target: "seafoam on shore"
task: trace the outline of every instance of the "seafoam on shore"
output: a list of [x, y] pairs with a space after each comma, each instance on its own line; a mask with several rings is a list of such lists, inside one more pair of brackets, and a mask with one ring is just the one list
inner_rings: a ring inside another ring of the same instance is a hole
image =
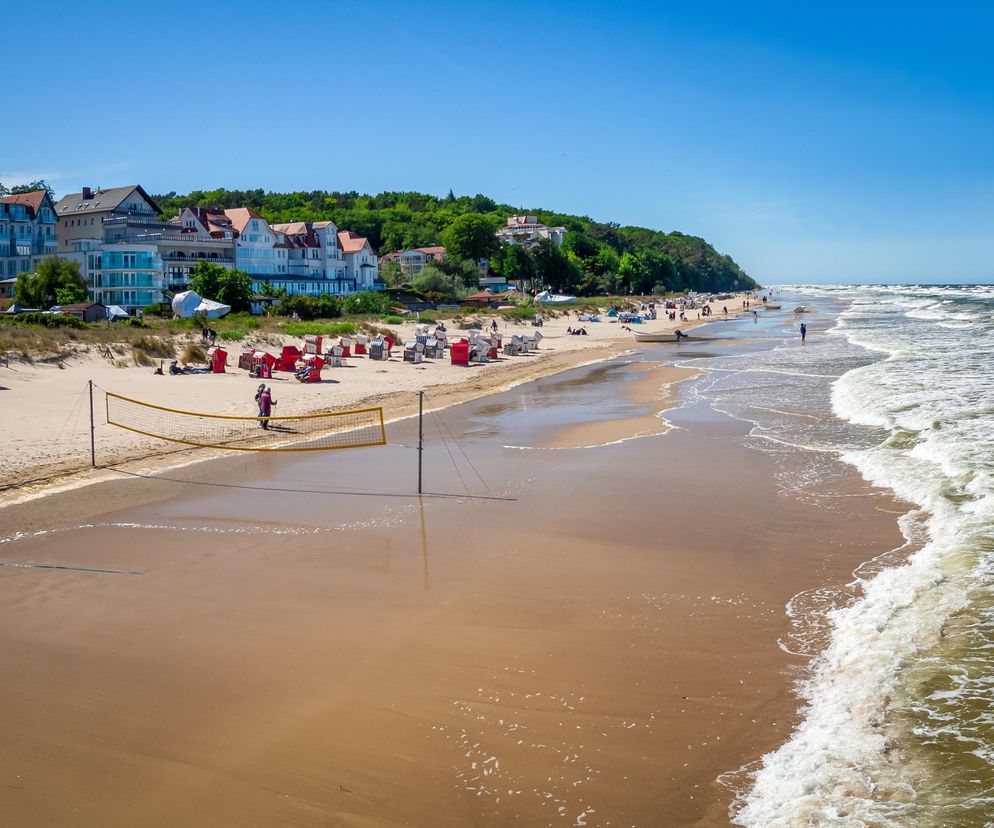
[[994, 430], [994, 391], [986, 381], [994, 351], [994, 288], [947, 286], [808, 290], [805, 300], [822, 312], [807, 318], [814, 331], [805, 349], [783, 345], [760, 358], [760, 402], [724, 385], [720, 376], [710, 391], [728, 410], [754, 422], [753, 437], [770, 450], [790, 453], [792, 446], [815, 451], [825, 459], [788, 465], [784, 483], [832, 508], [831, 478], [838, 460], [856, 467], [867, 480], [911, 504], [899, 523], [908, 541], [900, 551], [858, 569], [849, 589], [830, 594], [798, 596], [791, 646], [811, 652], [814, 661], [798, 689], [804, 705], [801, 721], [788, 741], [742, 778], [733, 819], [746, 827], [824, 824], [908, 825], [987, 825], [994, 802], [994, 723], [987, 694], [994, 679], [994, 460], [988, 441]]

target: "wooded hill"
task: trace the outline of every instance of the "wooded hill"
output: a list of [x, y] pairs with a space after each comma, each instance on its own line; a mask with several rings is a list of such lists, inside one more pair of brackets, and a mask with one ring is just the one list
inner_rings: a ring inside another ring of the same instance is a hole
[[[504, 205], [484, 195], [439, 197], [415, 192], [386, 192], [375, 195], [319, 191], [283, 193], [218, 189], [178, 195], [174, 192], [153, 196], [167, 218], [186, 206], [225, 208], [250, 207], [271, 222], [333, 220], [339, 227], [364, 235], [381, 255], [395, 250], [443, 244], [453, 260], [444, 269], [469, 281], [473, 272], [464, 261], [488, 257], [493, 271], [511, 278], [531, 278], [555, 291], [591, 295], [608, 292], [642, 294], [658, 292], [692, 290], [711, 292], [751, 289], [758, 286], [728, 255], [720, 254], [701, 237], [595, 221], [588, 217]], [[546, 243], [528, 253], [499, 243], [493, 235], [510, 214], [537, 215], [540, 221], [551, 226], [564, 226], [569, 230], [560, 249]]]

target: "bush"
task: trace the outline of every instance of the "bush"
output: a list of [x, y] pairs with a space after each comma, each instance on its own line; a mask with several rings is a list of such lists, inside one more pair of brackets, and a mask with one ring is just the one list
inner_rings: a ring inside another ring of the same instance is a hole
[[389, 325], [396, 325], [403, 324], [404, 320], [400, 316], [392, 315], [385, 315], [381, 317], [383, 322]]
[[516, 308], [497, 311], [500, 315], [506, 318], [519, 319], [529, 319], [533, 318], [536, 312], [535, 307], [514, 307]]
[[347, 295], [342, 301], [342, 307], [345, 313], [356, 315], [376, 315], [390, 312], [393, 302], [386, 293], [378, 291], [366, 291]]
[[206, 352], [199, 346], [195, 344], [188, 344], [184, 349], [180, 361], [184, 364], [198, 364], [206, 362]]
[[147, 305], [143, 310], [143, 315], [157, 316], [163, 318], [171, 318], [173, 314], [170, 302], [161, 302]]
[[143, 336], [133, 342], [133, 350], [140, 350], [151, 357], [164, 358], [172, 358], [175, 352], [174, 345], [170, 339], [166, 339], [155, 336]]
[[10, 320], [17, 324], [37, 325], [49, 328], [69, 328], [82, 329], [86, 327], [85, 323], [81, 320], [75, 317], [66, 315], [31, 312], [18, 314]]
[[142, 329], [148, 329], [152, 326], [142, 319], [138, 317], [129, 317], [128, 319], [122, 320], [120, 324], [133, 328]]
[[291, 317], [296, 313], [301, 319], [308, 320], [334, 318], [342, 316], [342, 301], [337, 297], [325, 294], [316, 297], [304, 296], [290, 296], [283, 299], [279, 305], [273, 308], [273, 313], [282, 317]]
[[282, 326], [282, 330], [286, 335], [302, 337], [306, 335], [335, 336], [345, 335], [349, 336], [357, 333], [358, 327], [354, 322], [331, 322], [318, 320], [306, 322], [287, 322]]
[[429, 324], [433, 324], [437, 322], [437, 318], [433, 315], [422, 312], [419, 313], [417, 318], [419, 322]]

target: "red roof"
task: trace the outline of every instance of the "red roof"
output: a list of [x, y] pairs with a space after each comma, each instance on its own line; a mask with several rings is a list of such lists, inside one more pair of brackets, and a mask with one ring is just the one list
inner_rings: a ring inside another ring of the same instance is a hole
[[47, 194], [46, 190], [38, 190], [36, 191], [7, 195], [0, 198], [0, 202], [5, 203], [25, 205], [29, 207], [37, 214]]

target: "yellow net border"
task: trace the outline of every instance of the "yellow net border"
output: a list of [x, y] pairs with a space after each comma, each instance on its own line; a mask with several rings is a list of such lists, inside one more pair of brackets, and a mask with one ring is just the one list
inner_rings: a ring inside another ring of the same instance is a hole
[[[197, 447], [242, 451], [271, 452], [292, 452], [321, 451], [386, 445], [386, 438], [382, 407], [297, 415], [273, 415], [268, 417], [215, 414], [189, 411], [153, 404], [105, 391], [106, 423], [144, 436]], [[189, 421], [191, 426], [198, 421], [207, 421], [199, 430], [213, 432], [219, 439], [209, 442], [184, 433], [161, 433], [170, 430], [164, 426]], [[281, 439], [319, 443], [315, 445], [258, 445], [259, 439]], [[159, 426], [155, 425], [157, 412], [174, 415], [181, 419], [159, 417]], [[253, 428], [264, 423], [268, 428]]]

